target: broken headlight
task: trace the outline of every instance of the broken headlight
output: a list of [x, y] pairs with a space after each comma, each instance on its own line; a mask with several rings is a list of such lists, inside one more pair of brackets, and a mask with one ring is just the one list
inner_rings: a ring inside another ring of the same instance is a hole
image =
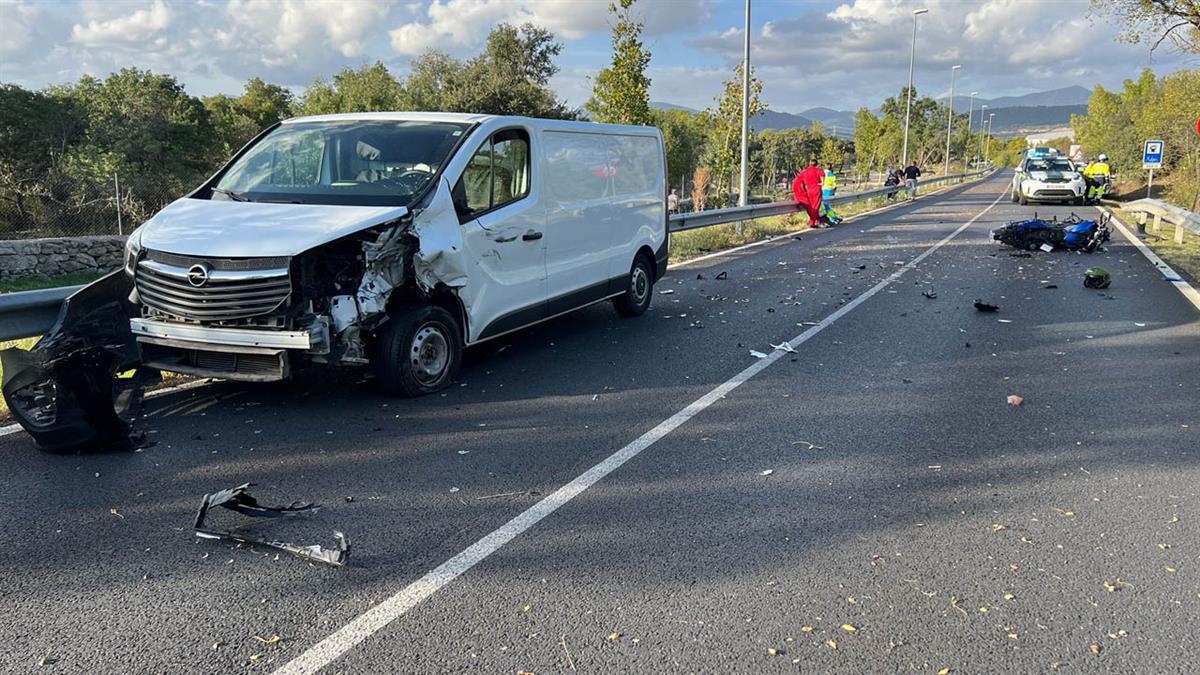
[[141, 238], [142, 230], [139, 228], [133, 231], [128, 237], [124, 249], [124, 272], [132, 278], [134, 275], [137, 262], [141, 252]]

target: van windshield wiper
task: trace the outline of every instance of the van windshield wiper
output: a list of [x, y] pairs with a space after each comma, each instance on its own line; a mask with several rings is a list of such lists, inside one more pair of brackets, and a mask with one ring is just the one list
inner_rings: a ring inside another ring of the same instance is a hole
[[239, 193], [218, 187], [212, 187], [210, 191], [222, 194], [230, 198], [231, 200], [241, 202], [253, 201]]

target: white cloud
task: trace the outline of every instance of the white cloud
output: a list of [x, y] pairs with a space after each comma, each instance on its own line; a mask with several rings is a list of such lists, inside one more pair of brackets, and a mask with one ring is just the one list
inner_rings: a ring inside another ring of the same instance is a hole
[[[391, 45], [396, 52], [403, 54], [418, 54], [431, 47], [451, 52], [467, 49], [476, 50], [493, 26], [503, 22], [520, 24], [528, 21], [548, 29], [561, 39], [576, 40], [597, 32], [608, 32], [610, 23], [608, 0], [432, 0], [423, 17], [405, 23], [390, 31]], [[647, 36], [695, 28], [710, 17], [711, 0], [656, 0], [634, 6], [634, 11], [644, 21]]]
[[38, 8], [26, 2], [19, 0], [0, 0], [0, 15], [8, 26], [0, 33], [0, 53], [13, 53], [22, 50], [33, 42], [40, 14]]
[[[121, 14], [105, 18], [94, 18], [86, 24], [75, 24], [72, 29], [72, 40], [83, 45], [92, 46], [104, 46], [124, 44], [143, 43], [157, 38], [172, 24], [172, 12], [162, 0], [155, 1], [128, 14]], [[87, 5], [89, 14], [106, 14], [110, 10], [102, 9], [103, 5], [92, 3]], [[121, 9], [128, 5], [113, 4], [106, 6], [112, 9]]]

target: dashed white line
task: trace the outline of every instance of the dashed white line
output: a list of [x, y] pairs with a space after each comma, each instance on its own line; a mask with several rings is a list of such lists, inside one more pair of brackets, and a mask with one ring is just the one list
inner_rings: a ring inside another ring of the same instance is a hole
[[[512, 540], [692, 418], [786, 355], [786, 351], [777, 349], [766, 357], [757, 361], [588, 470], [497, 529], [361, 615], [275, 671], [275, 675], [297, 675], [315, 673], [403, 615]], [[850, 301], [821, 321], [786, 343], [793, 348], [800, 346], [894, 282], [962, 232], [993, 208], [1005, 195], [1001, 194], [988, 207], [867, 291]]]

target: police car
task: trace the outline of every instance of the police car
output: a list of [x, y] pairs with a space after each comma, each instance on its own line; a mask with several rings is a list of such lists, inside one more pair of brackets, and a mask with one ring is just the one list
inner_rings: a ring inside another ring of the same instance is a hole
[[1070, 159], [1059, 156], [1055, 153], [1038, 156], [1028, 155], [1018, 166], [1012, 182], [1012, 201], [1026, 206], [1030, 201], [1043, 202], [1072, 202], [1079, 205], [1083, 204], [1086, 191], [1086, 186], [1082, 176]]

